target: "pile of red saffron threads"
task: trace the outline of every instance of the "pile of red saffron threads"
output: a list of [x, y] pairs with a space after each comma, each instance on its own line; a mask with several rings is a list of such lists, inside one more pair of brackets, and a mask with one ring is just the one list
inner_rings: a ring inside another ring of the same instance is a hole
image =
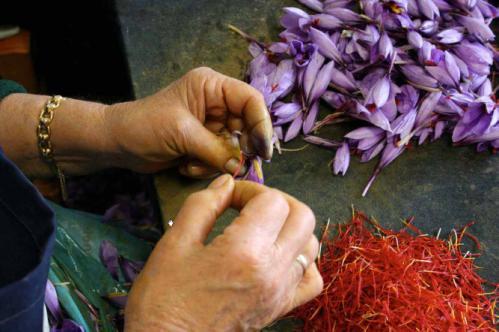
[[489, 284], [489, 293], [485, 290], [487, 282], [478, 275], [474, 260], [479, 254], [463, 253], [462, 242], [464, 236], [471, 238], [480, 250], [477, 239], [465, 231], [470, 224], [459, 231], [453, 231], [446, 240], [424, 234], [412, 224], [412, 219], [405, 221], [406, 227], [400, 231], [388, 230], [356, 211], [350, 223], [337, 225], [337, 234], [330, 240], [327, 225], [321, 243], [321, 254], [318, 260], [319, 269], [324, 280], [324, 290], [318, 297], [293, 311], [293, 315], [303, 321], [303, 331], [496, 331], [496, 302], [499, 297], [498, 284]]

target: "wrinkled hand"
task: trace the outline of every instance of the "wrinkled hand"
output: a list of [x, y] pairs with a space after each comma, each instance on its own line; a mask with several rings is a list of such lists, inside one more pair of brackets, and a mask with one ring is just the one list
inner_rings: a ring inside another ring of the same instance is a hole
[[[320, 293], [323, 283], [314, 261], [318, 251], [318, 242], [313, 233], [315, 222], [314, 215], [308, 207], [294, 198], [279, 191], [252, 182], [234, 181], [228, 174], [216, 179], [207, 189], [191, 195], [186, 201], [178, 215], [173, 226], [159, 242], [132, 288], [125, 313], [125, 331], [244, 331], [262, 328], [299, 305], [311, 299]], [[204, 243], [218, 216], [230, 206], [240, 210], [239, 216], [217, 237], [209, 245]], [[308, 259], [309, 265], [305, 270], [295, 259], [300, 253]]]
[[151, 172], [178, 164], [182, 164], [181, 170], [187, 175], [200, 177], [220, 171], [232, 173], [237, 170], [240, 157], [238, 150], [234, 148], [226, 134], [236, 130], [244, 132], [242, 140], [254, 151], [264, 159], [270, 159], [272, 154], [272, 124], [263, 98], [258, 91], [245, 83], [218, 73], [208, 68], [196, 68], [166, 88], [149, 97], [132, 102], [122, 103], [111, 106], [107, 114], [111, 124], [110, 129], [124, 155], [120, 161], [120, 166], [143, 172]]

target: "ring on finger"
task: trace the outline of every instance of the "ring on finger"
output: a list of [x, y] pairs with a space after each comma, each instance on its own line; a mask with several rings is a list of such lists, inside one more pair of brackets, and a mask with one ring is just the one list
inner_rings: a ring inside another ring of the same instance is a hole
[[304, 274], [307, 269], [309, 264], [309, 260], [308, 259], [305, 255], [301, 254], [296, 257], [296, 262], [302, 267], [303, 271]]

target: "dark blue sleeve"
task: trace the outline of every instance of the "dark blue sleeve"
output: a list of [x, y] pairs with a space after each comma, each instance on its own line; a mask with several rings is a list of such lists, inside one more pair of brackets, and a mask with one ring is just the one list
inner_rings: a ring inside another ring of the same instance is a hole
[[42, 331], [44, 296], [55, 233], [55, 225], [53, 212], [47, 207], [39, 193], [22, 173], [5, 157], [0, 148], [0, 332]]

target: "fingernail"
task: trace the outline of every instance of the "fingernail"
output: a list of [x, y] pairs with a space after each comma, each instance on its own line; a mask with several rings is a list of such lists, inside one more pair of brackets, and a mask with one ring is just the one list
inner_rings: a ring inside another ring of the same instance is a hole
[[262, 158], [266, 160], [270, 160], [273, 152], [272, 138], [273, 128], [263, 123], [254, 128], [251, 134], [252, 142], [258, 153]]
[[229, 174], [225, 174], [215, 179], [208, 187], [208, 188], [213, 189], [215, 189], [223, 187], [231, 177]]
[[239, 168], [239, 171], [237, 175], [244, 175], [246, 172], [246, 166], [244, 165], [240, 166], [240, 160], [239, 160], [235, 158], [231, 158], [231, 159], [227, 161], [224, 167], [228, 173], [233, 174], [237, 172]]

